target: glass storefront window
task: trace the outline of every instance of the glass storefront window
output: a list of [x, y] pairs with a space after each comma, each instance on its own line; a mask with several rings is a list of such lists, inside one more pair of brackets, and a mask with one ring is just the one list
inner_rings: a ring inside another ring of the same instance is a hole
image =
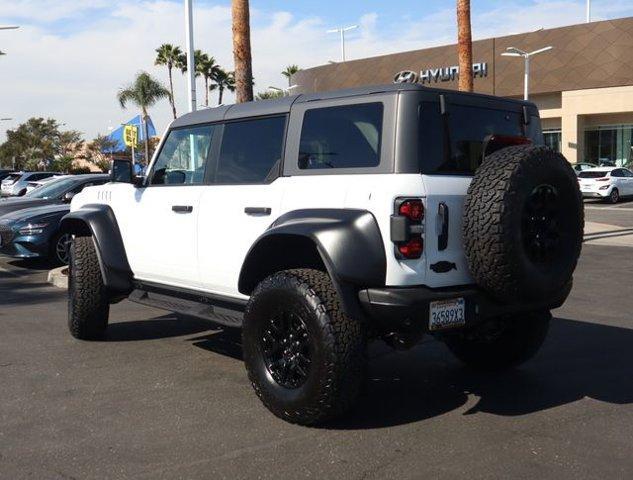
[[630, 166], [633, 161], [633, 125], [618, 125], [592, 128], [585, 131], [585, 162], [594, 163], [603, 165], [624, 166]]
[[557, 152], [561, 152], [562, 142], [562, 135], [560, 130], [544, 130], [543, 133], [545, 145]]

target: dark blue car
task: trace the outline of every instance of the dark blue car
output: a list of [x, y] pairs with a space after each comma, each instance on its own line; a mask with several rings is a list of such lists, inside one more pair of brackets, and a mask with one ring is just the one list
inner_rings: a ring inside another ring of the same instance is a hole
[[48, 258], [58, 264], [68, 264], [68, 247], [71, 238], [69, 234], [61, 231], [59, 226], [61, 218], [70, 211], [70, 207], [67, 203], [59, 205], [50, 205], [19, 210], [0, 217], [0, 254], [6, 255], [18, 258]]

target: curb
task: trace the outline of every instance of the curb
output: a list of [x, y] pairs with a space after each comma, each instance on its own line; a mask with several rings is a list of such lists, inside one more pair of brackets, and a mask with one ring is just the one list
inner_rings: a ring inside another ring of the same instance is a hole
[[53, 285], [59, 288], [66, 289], [68, 288], [68, 275], [67, 277], [68, 267], [64, 266], [51, 270], [48, 274], [47, 281]]

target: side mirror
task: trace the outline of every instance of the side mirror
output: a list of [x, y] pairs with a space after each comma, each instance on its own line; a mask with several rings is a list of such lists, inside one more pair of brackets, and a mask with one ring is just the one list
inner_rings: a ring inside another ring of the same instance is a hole
[[77, 193], [73, 192], [67, 192], [63, 197], [63, 201], [66, 203], [70, 203], [72, 199], [75, 195]]
[[133, 166], [131, 161], [125, 160], [113, 160], [111, 166], [111, 174], [110, 176], [111, 182], [120, 183], [133, 183], [134, 178], [133, 171]]

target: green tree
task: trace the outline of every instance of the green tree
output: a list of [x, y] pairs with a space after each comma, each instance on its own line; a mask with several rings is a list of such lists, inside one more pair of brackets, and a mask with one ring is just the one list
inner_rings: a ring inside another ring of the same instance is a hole
[[[174, 119], [177, 119], [177, 113], [175, 105], [173, 81], [172, 71], [174, 67], [182, 69], [182, 60], [184, 55], [180, 47], [169, 44], [162, 44], [156, 51], [157, 55], [155, 61], [155, 65], [166, 66], [168, 71], [169, 84], [170, 98], [170, 102]], [[186, 69], [186, 61], [185, 63], [185, 71]]]
[[118, 143], [107, 136], [97, 135], [87, 146], [87, 152], [86, 160], [99, 168], [102, 172], [106, 172], [109, 170], [113, 153], [117, 147]]
[[234, 72], [227, 72], [220, 68], [219, 68], [215, 75], [214, 82], [210, 87], [210, 90], [218, 90], [218, 105], [222, 104], [223, 96], [225, 89], [233, 93], [236, 89]]
[[210, 81], [214, 81], [221, 68], [217, 64], [214, 58], [209, 56], [205, 53], [196, 50], [196, 73], [204, 78], [205, 90], [205, 106], [209, 106], [209, 101]]
[[19, 169], [27, 168], [33, 170], [43, 168], [62, 152], [60, 125], [55, 119], [31, 118], [13, 130], [7, 130], [6, 135], [7, 139], [0, 147], [0, 159], [3, 165], [12, 165], [15, 160], [14, 168]]
[[73, 169], [74, 161], [74, 157], [70, 155], [61, 155], [55, 159], [51, 162], [49, 168], [54, 171], [62, 173], [70, 173]]
[[279, 90], [279, 91], [275, 90], [273, 91], [260, 92], [256, 95], [255, 100], [264, 100], [280, 98], [284, 96], [285, 95], [283, 91]]
[[301, 71], [301, 69], [298, 65], [294, 64], [286, 67], [287, 68], [280, 73], [287, 78], [289, 87], [291, 86], [292, 76], [300, 71]]
[[144, 127], [145, 149], [145, 161], [149, 163], [149, 143], [148, 122], [149, 118], [148, 109], [153, 106], [160, 100], [166, 98], [171, 98], [170, 92], [158, 81], [153, 78], [146, 72], [140, 72], [132, 84], [127, 87], [120, 90], [117, 97], [121, 107], [124, 108], [130, 103], [132, 103], [141, 109], [143, 118]]

